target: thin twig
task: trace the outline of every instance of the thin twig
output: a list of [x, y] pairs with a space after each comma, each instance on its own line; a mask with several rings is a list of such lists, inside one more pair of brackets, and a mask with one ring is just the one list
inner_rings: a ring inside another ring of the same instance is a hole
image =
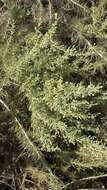
[[105, 175], [93, 176], [89, 177], [80, 179], [78, 180], [72, 181], [74, 182], [68, 183], [69, 184], [65, 185], [64, 189], [65, 188], [69, 186], [76, 185], [76, 186], [81, 184], [80, 183], [93, 180], [104, 179], [102, 178], [107, 178], [107, 174], [103, 174]]
[[77, 2], [73, 0], [70, 0], [73, 4], [80, 8], [86, 12], [87, 12], [86, 8]]
[[20, 189], [24, 189], [24, 185], [27, 174], [26, 172], [23, 177], [22, 182], [20, 188]]
[[13, 190], [15, 190], [15, 188], [11, 186], [11, 185], [4, 181], [0, 180], [0, 184], [4, 184], [9, 187]]
[[[5, 109], [9, 112], [13, 119], [19, 127], [21, 130], [23, 134], [29, 143], [32, 148], [32, 145], [34, 149], [34, 145], [33, 144], [26, 133], [23, 127], [20, 123], [17, 118], [14, 114], [10, 109], [6, 103], [0, 98], [0, 102]], [[39, 158], [41, 161], [42, 159], [43, 166], [44, 168], [49, 174], [52, 178], [53, 180], [57, 181], [58, 185], [60, 180], [52, 173], [51, 168], [49, 168], [47, 163], [45, 159], [42, 154], [36, 146], [35, 148], [36, 152], [38, 152]], [[61, 189], [59, 184], [59, 190]]]
[[78, 29], [77, 31], [77, 27], [76, 29], [74, 25], [72, 25], [74, 30], [75, 31], [76, 31], [79, 37], [84, 40], [84, 41], [88, 46], [88, 47], [92, 50], [102, 59], [103, 59], [103, 61], [107, 62], [107, 58], [98, 51], [90, 42]]
[[[14, 120], [15, 122], [19, 127], [22, 132], [22, 133], [26, 139], [27, 141], [28, 143], [29, 141], [29, 145], [34, 149], [34, 146], [30, 139], [25, 131], [23, 127], [17, 118], [6, 104], [0, 97], [0, 102], [3, 106], [10, 114]], [[41, 156], [41, 154], [37, 148], [36, 146], [35, 148], [36, 151], [38, 155], [39, 160], [40, 159], [42, 159]]]
[[48, 0], [49, 4], [49, 12], [50, 22], [52, 19], [52, 5], [50, 0]]

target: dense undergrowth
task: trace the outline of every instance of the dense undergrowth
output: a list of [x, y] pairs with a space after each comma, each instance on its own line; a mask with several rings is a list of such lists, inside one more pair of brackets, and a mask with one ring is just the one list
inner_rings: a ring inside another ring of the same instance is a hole
[[[61, 0], [34, 0], [0, 0], [0, 9], [0, 144], [0, 189], [41, 190], [50, 190], [90, 188], [107, 188], [106, 176], [107, 170], [107, 81], [107, 4], [106, 0]], [[88, 177], [95, 176], [92, 178]]]

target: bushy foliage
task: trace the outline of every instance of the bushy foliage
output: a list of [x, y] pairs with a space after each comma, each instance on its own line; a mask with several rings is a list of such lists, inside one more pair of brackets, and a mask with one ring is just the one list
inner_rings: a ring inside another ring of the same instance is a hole
[[[54, 24], [48, 23], [48, 30], [42, 33], [43, 28], [41, 20], [41, 25], [36, 26], [35, 31], [31, 32], [27, 32], [21, 37], [23, 33], [20, 29], [17, 31], [16, 23], [13, 22], [11, 35], [7, 39], [7, 44], [5, 39], [0, 53], [1, 69], [2, 76], [0, 84], [3, 92], [5, 87], [9, 85], [18, 86], [19, 93], [21, 93], [28, 99], [28, 109], [31, 114], [31, 124], [29, 127], [25, 127], [17, 121], [18, 113], [13, 114], [13, 109], [9, 105], [11, 115], [14, 121], [11, 132], [15, 135], [20, 144], [21, 148], [28, 157], [33, 158], [34, 161], [42, 158], [42, 153], [46, 158], [48, 154], [53, 156], [56, 160], [53, 165], [54, 171], [58, 166], [57, 159], [60, 159], [60, 166], [66, 168], [66, 172], [72, 166], [76, 167], [79, 171], [87, 169], [93, 170], [107, 167], [107, 149], [106, 145], [107, 141], [106, 120], [107, 87], [106, 78], [106, 72], [107, 50], [106, 43], [107, 39], [106, 22], [106, 14], [107, 4], [105, 0], [91, 4], [85, 3], [82, 1], [67, 1], [64, 5], [64, 0], [58, 10], [53, 6], [53, 13], [51, 23], [54, 19]], [[54, 14], [56, 10], [60, 19], [55, 22]], [[16, 16], [13, 20], [17, 20]], [[8, 102], [12, 102], [11, 98]], [[73, 10], [75, 14], [73, 15]]]

